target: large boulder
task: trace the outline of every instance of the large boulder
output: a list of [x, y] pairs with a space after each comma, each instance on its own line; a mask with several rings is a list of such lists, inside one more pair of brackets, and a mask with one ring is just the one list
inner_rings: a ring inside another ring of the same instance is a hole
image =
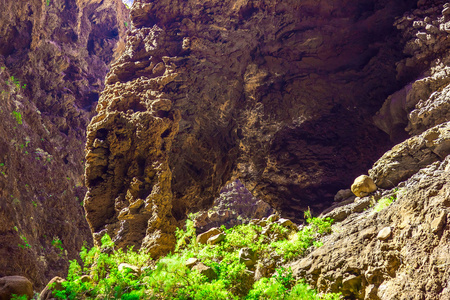
[[351, 191], [358, 197], [363, 197], [377, 190], [377, 187], [369, 176], [365, 175], [361, 175], [355, 179], [351, 187]]
[[30, 300], [33, 296], [33, 286], [31, 282], [25, 277], [21, 276], [6, 276], [0, 278], [0, 300], [7, 300], [11, 299], [12, 295], [22, 296], [25, 295]]
[[63, 290], [63, 288], [62, 283], [66, 280], [58, 276], [57, 276], [53, 278], [52, 278], [46, 286], [41, 292], [39, 296], [40, 300], [50, 300], [57, 299], [53, 296], [53, 292]]

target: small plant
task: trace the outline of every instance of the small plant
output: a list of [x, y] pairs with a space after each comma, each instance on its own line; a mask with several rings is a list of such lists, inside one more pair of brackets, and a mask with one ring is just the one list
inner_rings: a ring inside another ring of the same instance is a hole
[[34, 201], [32, 201], [33, 206], [36, 207], [37, 207], [37, 203]]
[[13, 116], [16, 120], [19, 125], [22, 125], [23, 124], [22, 117], [21, 113], [16, 111], [13, 111], [12, 114]]
[[28, 299], [27, 295], [22, 295], [12, 294], [10, 299], [13, 300], [26, 300]]
[[53, 238], [53, 239], [51, 243], [52, 245], [53, 246], [58, 249], [60, 250], [60, 254], [62, 254], [64, 250], [63, 246], [62, 245], [62, 241], [57, 237]]
[[381, 198], [374, 207], [373, 210], [375, 212], [379, 212], [385, 208], [386, 208], [392, 204], [396, 199], [395, 195], [394, 195], [390, 197]]
[[402, 190], [398, 188], [395, 188], [392, 190], [393, 194], [389, 197], [385, 197], [380, 199], [375, 205], [373, 209], [373, 212], [379, 212], [385, 208], [386, 208], [391, 205], [394, 201], [396, 201], [402, 191]]
[[49, 6], [50, 4], [50, 0], [46, 0], [46, 5]]
[[20, 235], [20, 237], [23, 243], [23, 246], [22, 244], [18, 244], [19, 247], [23, 249], [27, 248], [31, 248], [31, 247], [28, 242], [25, 236], [24, 235]]

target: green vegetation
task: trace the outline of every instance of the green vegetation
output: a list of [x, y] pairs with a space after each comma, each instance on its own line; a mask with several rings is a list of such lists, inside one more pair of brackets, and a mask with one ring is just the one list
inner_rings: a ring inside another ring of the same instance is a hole
[[53, 238], [51, 245], [60, 250], [60, 254], [62, 254], [64, 251], [64, 249], [62, 245], [62, 241], [57, 237]]
[[395, 197], [393, 196], [392, 196], [389, 198], [385, 197], [385, 198], [380, 199], [374, 207], [374, 212], [379, 212], [390, 205], [391, 204], [395, 201]]
[[[306, 215], [308, 225], [299, 231], [286, 229], [277, 223], [269, 222], [265, 228], [251, 224], [240, 225], [230, 229], [222, 228], [226, 237], [223, 241], [215, 245], [198, 244], [193, 221], [188, 219], [184, 230], [176, 230], [177, 242], [175, 252], [154, 262], [144, 251], [135, 251], [131, 248], [124, 252], [122, 249], [115, 250], [111, 238], [106, 234], [101, 238], [102, 246], [88, 250], [83, 246], [80, 255], [82, 261], [81, 265], [75, 260], [71, 261], [67, 280], [63, 284], [63, 290], [54, 291], [54, 295], [61, 299], [214, 299], [326, 299], [340, 299], [339, 294], [329, 294], [320, 296], [303, 281], [295, 281], [291, 270], [281, 267], [276, 270], [272, 277], [259, 280], [253, 284], [253, 276], [244, 263], [239, 261], [239, 251], [245, 247], [254, 251], [261, 262], [263, 258], [270, 259], [278, 252], [280, 263], [302, 256], [307, 248], [312, 246], [319, 237], [330, 232], [332, 220], [312, 218], [309, 211]], [[184, 264], [190, 258], [195, 258], [214, 271], [213, 275], [206, 276]]]
[[13, 111], [12, 114], [13, 116], [16, 120], [19, 125], [22, 125], [23, 124], [22, 117], [21, 113], [16, 111]]
[[18, 244], [19, 247], [23, 249], [27, 248], [31, 248], [31, 247], [28, 242], [25, 236], [24, 235], [20, 235], [21, 241], [22, 239], [23, 244]]
[[50, 0], [46, 0], [46, 5], [49, 6], [50, 4]]
[[398, 194], [400, 192], [398, 188], [395, 188], [393, 191], [393, 195], [389, 197], [385, 197], [380, 199], [375, 205], [373, 211], [374, 212], [379, 212], [385, 208], [389, 206], [396, 200], [397, 200]]
[[12, 76], [8, 79], [10, 80], [6, 80], [6, 84], [10, 85], [9, 84], [11, 83], [17, 87], [18, 89], [22, 88], [25, 89], [27, 85], [25, 84], [21, 85], [20, 81], [16, 78], [13, 76]]

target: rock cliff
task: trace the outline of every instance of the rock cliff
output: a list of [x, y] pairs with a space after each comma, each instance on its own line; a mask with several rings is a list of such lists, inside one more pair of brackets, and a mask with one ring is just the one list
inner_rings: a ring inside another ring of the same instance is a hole
[[[341, 291], [350, 299], [450, 299], [449, 270], [450, 259], [449, 250], [449, 223], [450, 127], [448, 115], [449, 64], [448, 47], [449, 43], [450, 5], [439, 1], [419, 1], [417, 9], [407, 12], [394, 23], [402, 33], [405, 43], [404, 52], [409, 55], [397, 64], [398, 77], [404, 76], [405, 69], [421, 70], [416, 79], [388, 97], [375, 118], [377, 125], [391, 135], [396, 133], [399, 128], [406, 128], [411, 137], [396, 145], [379, 159], [368, 172], [379, 189], [376, 193], [349, 201], [347, 205], [337, 204], [337, 208], [326, 214], [338, 221], [331, 236], [324, 240], [324, 245], [305, 258], [293, 264], [296, 276], [302, 277], [322, 291]], [[391, 205], [380, 206], [380, 201]]]
[[146, 247], [155, 255], [167, 252], [174, 243], [173, 231], [179, 220], [183, 220], [186, 214], [210, 206], [222, 187], [231, 180], [238, 178], [256, 196], [270, 203], [286, 217], [299, 221], [308, 205], [316, 213], [331, 205], [335, 193], [369, 168], [394, 142], [406, 138], [404, 129], [386, 133], [376, 127], [372, 118], [387, 96], [397, 90], [423, 70], [406, 63], [401, 76], [397, 76], [396, 63], [411, 54], [403, 53], [402, 33], [393, 26], [395, 20], [416, 4], [409, 1], [320, 1], [274, 0], [149, 1], [137, 0], [131, 8], [132, 27], [129, 33], [125, 52], [113, 66], [106, 78], [106, 86], [100, 98], [96, 114], [88, 128], [86, 167], [87, 193], [85, 203], [87, 218], [97, 243], [104, 232], [108, 232], [119, 246], [133, 245]]
[[82, 203], [86, 189], [84, 183], [84, 150], [86, 127], [92, 115], [98, 96], [104, 85], [103, 81], [111, 61], [123, 51], [128, 12], [120, 0], [65, 0], [34, 0], [30, 1], [3, 1], [0, 19], [0, 94], [1, 106], [0, 145], [0, 277], [8, 275], [24, 275], [33, 282], [35, 288], [43, 287], [54, 275], [65, 276], [69, 259], [75, 259], [84, 241], [91, 245], [92, 239], [84, 214]]

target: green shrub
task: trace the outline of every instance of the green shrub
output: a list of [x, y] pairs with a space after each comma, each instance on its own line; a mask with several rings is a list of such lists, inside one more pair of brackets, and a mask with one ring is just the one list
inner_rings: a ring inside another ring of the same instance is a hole
[[[135, 251], [131, 248], [126, 251], [114, 249], [114, 244], [109, 236], [105, 234], [101, 240], [102, 245], [88, 250], [84, 247], [80, 253], [81, 264], [75, 260], [71, 261], [67, 278], [61, 291], [54, 291], [55, 298], [64, 299], [191, 299], [195, 300], [216, 299], [321, 299], [316, 292], [302, 282], [296, 282], [290, 269], [278, 268], [272, 278], [264, 278], [254, 283], [253, 288], [249, 291], [242, 287], [249, 274], [245, 264], [239, 262], [239, 250], [244, 247], [249, 247], [261, 257], [270, 257], [273, 251], [278, 251], [284, 256], [290, 258], [298, 257], [322, 235], [330, 231], [331, 221], [313, 218], [309, 215], [307, 219], [308, 225], [286, 239], [269, 244], [262, 234], [263, 227], [247, 224], [224, 230], [225, 240], [216, 245], [197, 244], [195, 230], [192, 220], [187, 220], [185, 230], [178, 229], [176, 233], [177, 241], [175, 252], [152, 263], [151, 257], [143, 251]], [[195, 257], [213, 270], [218, 277], [210, 279], [185, 265], [185, 261], [191, 257]], [[288, 234], [286, 229], [273, 223], [269, 225], [269, 234]], [[119, 271], [120, 263], [128, 263], [142, 270], [137, 273], [128, 268]]]
[[20, 112], [14, 111], [12, 113], [13, 116], [16, 120], [19, 125], [23, 124], [22, 120], [22, 116]]
[[320, 247], [321, 243], [317, 239], [323, 235], [331, 233], [331, 227], [333, 220], [329, 218], [322, 219], [320, 218], [313, 218], [309, 210], [305, 214], [305, 218], [308, 225], [285, 240], [273, 242], [269, 245], [279, 254], [283, 256], [286, 260], [290, 260], [304, 254], [305, 250], [312, 246]]

